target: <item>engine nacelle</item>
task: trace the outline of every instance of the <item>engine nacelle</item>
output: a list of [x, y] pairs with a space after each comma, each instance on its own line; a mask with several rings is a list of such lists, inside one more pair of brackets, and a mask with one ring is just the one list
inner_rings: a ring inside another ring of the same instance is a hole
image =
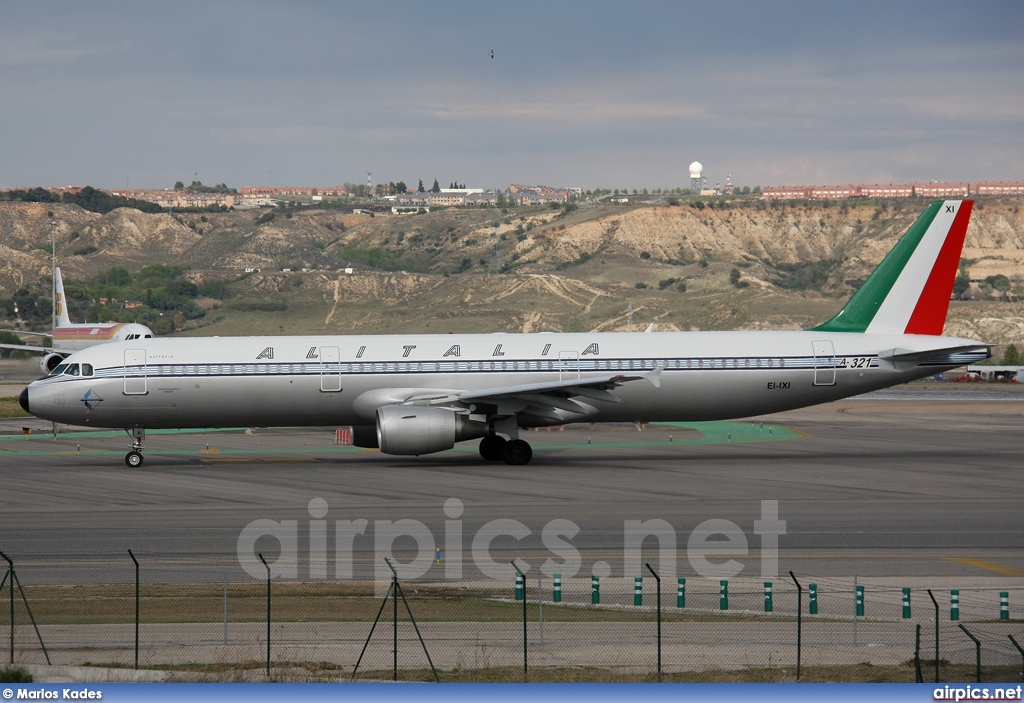
[[45, 375], [49, 375], [59, 364], [63, 362], [65, 356], [57, 353], [51, 353], [43, 356], [39, 359], [40, 368]]
[[377, 436], [380, 449], [383, 453], [399, 455], [421, 455], [451, 449], [456, 442], [486, 436], [488, 429], [486, 423], [470, 421], [450, 409], [426, 406], [398, 405], [387, 405], [377, 408]]

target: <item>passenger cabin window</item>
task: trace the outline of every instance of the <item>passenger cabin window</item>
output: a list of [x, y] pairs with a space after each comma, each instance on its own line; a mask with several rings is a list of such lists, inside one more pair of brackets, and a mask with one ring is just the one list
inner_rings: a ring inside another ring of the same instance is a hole
[[82, 376], [92, 376], [94, 372], [94, 369], [92, 365], [87, 363], [82, 363]]

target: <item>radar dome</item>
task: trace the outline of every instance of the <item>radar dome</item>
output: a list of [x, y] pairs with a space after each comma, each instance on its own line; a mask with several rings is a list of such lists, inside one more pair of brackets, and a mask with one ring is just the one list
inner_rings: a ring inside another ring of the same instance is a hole
[[702, 163], [696, 161], [689, 165], [690, 178], [699, 178], [703, 169]]

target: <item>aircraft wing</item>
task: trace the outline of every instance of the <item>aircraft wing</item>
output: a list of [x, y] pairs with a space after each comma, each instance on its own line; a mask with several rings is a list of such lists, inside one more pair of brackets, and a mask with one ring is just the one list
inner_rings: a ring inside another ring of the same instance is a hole
[[433, 395], [422, 394], [410, 397], [405, 402], [411, 404], [461, 406], [472, 410], [479, 405], [496, 406], [496, 415], [508, 415], [523, 411], [557, 420], [565, 419], [554, 411], [587, 414], [587, 409], [574, 401], [572, 397], [580, 397], [592, 400], [617, 403], [622, 401], [609, 391], [630, 381], [646, 380], [660, 388], [661, 365], [652, 371], [642, 374], [620, 374], [482, 389]]
[[36, 353], [49, 353], [60, 350], [50, 347], [44, 347], [36, 345], [19, 345], [4, 343], [0, 343], [0, 348], [7, 349], [25, 351], [30, 351]]

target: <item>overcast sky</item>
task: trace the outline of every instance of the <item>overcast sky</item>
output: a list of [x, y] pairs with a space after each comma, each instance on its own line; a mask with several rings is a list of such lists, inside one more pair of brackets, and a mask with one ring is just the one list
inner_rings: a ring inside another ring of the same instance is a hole
[[461, 181], [472, 187], [504, 187], [511, 183], [618, 188], [687, 187], [689, 162], [700, 160], [711, 184], [731, 176], [739, 186], [930, 180], [1024, 180], [1024, 3], [1015, 0], [898, 2], [714, 2], [367, 2], [238, 0], [155, 2], [0, 0], [0, 188], [89, 184], [99, 187], [171, 187], [176, 180], [242, 185], [321, 185], [373, 181]]

